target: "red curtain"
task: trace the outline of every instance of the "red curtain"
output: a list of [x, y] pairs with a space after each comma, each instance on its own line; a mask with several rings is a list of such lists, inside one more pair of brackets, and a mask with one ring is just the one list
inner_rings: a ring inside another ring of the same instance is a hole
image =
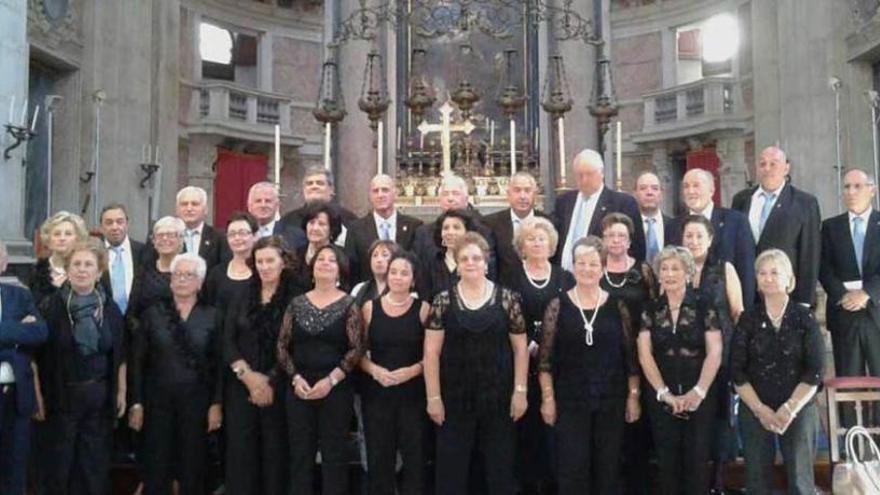
[[218, 150], [218, 154], [214, 186], [214, 213], [213, 224], [218, 228], [224, 230], [229, 217], [236, 210], [246, 210], [247, 193], [250, 187], [255, 183], [266, 180], [267, 175], [268, 157], [261, 155], [254, 155], [237, 153], [225, 150]]
[[719, 175], [720, 159], [713, 149], [709, 149], [689, 152], [686, 157], [686, 166], [687, 170], [695, 168], [699, 168], [710, 172], [714, 176], [715, 190], [713, 197], [713, 201], [716, 206], [721, 206], [720, 189], [720, 179]]

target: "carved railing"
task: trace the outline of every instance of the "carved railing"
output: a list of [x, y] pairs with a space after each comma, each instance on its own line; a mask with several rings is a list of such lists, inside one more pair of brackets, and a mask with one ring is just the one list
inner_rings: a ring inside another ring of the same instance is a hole
[[241, 137], [248, 137], [262, 141], [274, 135], [274, 125], [280, 125], [282, 135], [292, 134], [291, 121], [291, 109], [292, 99], [286, 96], [275, 94], [220, 81], [208, 81], [194, 84], [184, 83], [184, 87], [192, 91], [191, 107], [188, 113], [187, 123], [192, 130]]

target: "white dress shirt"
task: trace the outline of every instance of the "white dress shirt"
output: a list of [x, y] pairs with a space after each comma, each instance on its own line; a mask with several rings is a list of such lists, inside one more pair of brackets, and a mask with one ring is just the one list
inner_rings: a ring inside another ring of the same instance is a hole
[[397, 214], [396, 208], [388, 218], [384, 218], [374, 211], [372, 213], [375, 224], [377, 236], [380, 240], [382, 231], [381, 227], [383, 223], [388, 223], [388, 228], [389, 240], [395, 242], [396, 242], [396, 226]]
[[[121, 244], [125, 274], [125, 279], [126, 295], [130, 296], [134, 276], [133, 255], [129, 238], [127, 235]], [[105, 239], [105, 247], [108, 252], [108, 270], [112, 268], [116, 258], [117, 253]], [[110, 277], [112, 280], [112, 274], [108, 274]]]
[[523, 218], [518, 217], [512, 208], [510, 209], [511, 223], [513, 229], [514, 238], [515, 237], [522, 223], [535, 218], [534, 209], [531, 209], [527, 215]]
[[[0, 362], [0, 385], [10, 384], [15, 383], [15, 376], [11, 365], [7, 362], [3, 361], [4, 362]], [[2, 297], [0, 297], [0, 319], [2, 319]]]
[[582, 208], [586, 208], [583, 220], [585, 223], [583, 230], [583, 236], [589, 235], [589, 227], [591, 223], [599, 197], [604, 189], [604, 184], [598, 191], [586, 198], [583, 193], [579, 193], [572, 211], [571, 218], [562, 255], [561, 266], [567, 270], [573, 271], [573, 261], [571, 253], [571, 249], [573, 245], [578, 239], [574, 239], [576, 228], [576, 224], [579, 217], [578, 213]]
[[780, 194], [784, 186], [784, 184], [774, 191], [765, 191], [760, 185], [752, 195], [748, 217], [751, 230], [754, 239], [757, 244], [761, 234], [760, 223], [761, 213], [767, 200], [765, 194], [775, 195], [771, 199], [771, 212], [773, 207], [778, 200]]
[[689, 210], [689, 213], [695, 215], [701, 215], [711, 222], [712, 218], [712, 214], [714, 210], [714, 204], [711, 200], [707, 207], [701, 212], [696, 212], [692, 210]]
[[853, 219], [857, 217], [862, 218], [865, 231], [865, 235], [867, 232], [868, 222], [873, 209], [869, 207], [863, 212], [859, 214], [856, 214], [851, 211], [848, 211], [848, 221], [851, 239], [853, 235], [854, 225]]
[[[205, 224], [203, 221], [200, 225], [193, 229], [185, 228], [184, 242], [185, 246], [187, 241], [186, 232], [193, 231], [192, 240], [192, 251], [197, 254], [198, 254], [201, 242], [201, 238]], [[188, 245], [187, 247], [188, 251], [189, 249]]]
[[662, 212], [658, 209], [656, 214], [652, 216], [641, 215], [643, 230], [647, 241], [648, 225], [647, 218], [652, 218], [655, 220], [654, 225], [655, 233], [658, 243], [658, 249], [662, 250], [665, 245], [664, 228], [664, 222]]
[[277, 220], [273, 219], [272, 221], [266, 224], [259, 227], [257, 233], [258, 238], [267, 237], [273, 235], [275, 225]]

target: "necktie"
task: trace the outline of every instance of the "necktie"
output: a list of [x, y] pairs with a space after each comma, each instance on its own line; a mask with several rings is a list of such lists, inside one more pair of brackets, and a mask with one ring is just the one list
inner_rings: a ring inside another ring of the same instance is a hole
[[198, 230], [191, 230], [187, 229], [185, 232], [185, 239], [186, 251], [192, 253], [198, 253], [198, 247], [194, 245], [195, 238], [198, 234]]
[[859, 269], [861, 274], [862, 268], [864, 243], [865, 239], [865, 231], [864, 220], [860, 217], [853, 217], [853, 230], [852, 235], [856, 258]]
[[580, 239], [585, 236], [588, 228], [586, 214], [590, 197], [583, 197], [579, 210], [577, 213], [577, 218], [574, 231], [574, 235], [571, 239], [571, 243], [572, 245]]
[[656, 255], [659, 253], [659, 243], [655, 227], [656, 218], [650, 217], [645, 219], [647, 223], [646, 242], [646, 257], [648, 262], [651, 263]]
[[390, 240], [390, 226], [388, 222], [387, 221], [383, 221], [380, 225], [380, 239], [386, 241]]
[[127, 308], [128, 298], [126, 291], [125, 264], [123, 258], [123, 246], [112, 247], [115, 254], [114, 262], [111, 268], [111, 287], [114, 300], [122, 313], [124, 314]]
[[759, 222], [759, 234], [762, 232], [773, 205], [773, 201], [776, 195], [772, 193], [762, 192], [761, 194], [764, 198], [764, 203], [761, 212]]

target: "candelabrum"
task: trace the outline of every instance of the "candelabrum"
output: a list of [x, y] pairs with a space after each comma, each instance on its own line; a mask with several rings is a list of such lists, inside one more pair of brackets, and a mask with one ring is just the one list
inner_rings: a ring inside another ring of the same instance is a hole
[[423, 48], [417, 48], [413, 50], [412, 61], [413, 72], [410, 85], [410, 92], [408, 96], [404, 101], [404, 105], [410, 110], [413, 121], [418, 125], [421, 121], [425, 111], [434, 105], [436, 98], [431, 95], [430, 88], [423, 80], [423, 65], [426, 52]]
[[11, 157], [11, 152], [25, 142], [34, 138], [37, 134], [25, 125], [20, 126], [9, 123], [5, 125], [6, 133], [10, 135], [13, 139], [13, 143], [4, 149], [4, 159], [8, 161]]

